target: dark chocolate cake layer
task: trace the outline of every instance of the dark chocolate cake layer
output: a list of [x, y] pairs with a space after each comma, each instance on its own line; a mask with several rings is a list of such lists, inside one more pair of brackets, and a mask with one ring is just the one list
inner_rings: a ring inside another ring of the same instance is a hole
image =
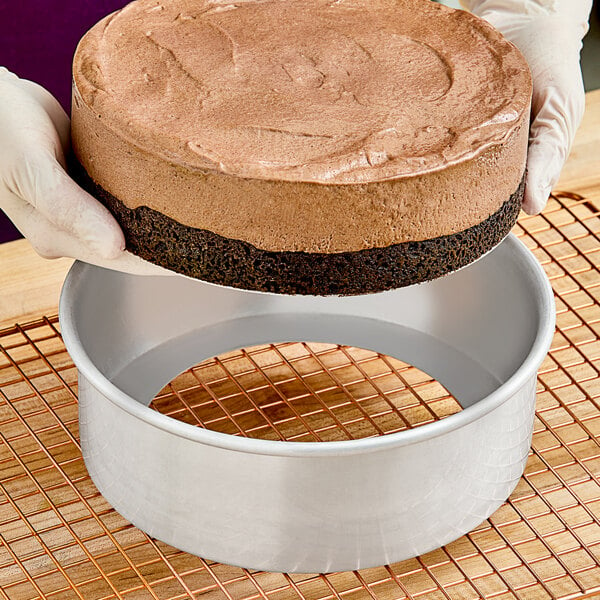
[[426, 240], [394, 244], [387, 247], [337, 253], [278, 252], [262, 250], [244, 241], [226, 238], [210, 231], [186, 226], [155, 210], [142, 206], [132, 210], [93, 181], [80, 165], [74, 165], [73, 175], [83, 187], [102, 202], [116, 218], [124, 232], [128, 250], [146, 260], [187, 276], [231, 287], [285, 294], [322, 295], [355, 295], [378, 292], [431, 280], [449, 273], [469, 264], [494, 247], [510, 232], [518, 217], [524, 192], [524, 180], [498, 210], [483, 222], [458, 233]]

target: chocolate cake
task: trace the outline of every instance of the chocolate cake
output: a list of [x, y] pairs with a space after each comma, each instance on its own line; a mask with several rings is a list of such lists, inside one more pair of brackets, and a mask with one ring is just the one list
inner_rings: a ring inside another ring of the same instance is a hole
[[129, 250], [150, 261], [186, 275], [229, 286], [289, 294], [364, 294], [433, 279], [468, 264], [496, 245], [514, 225], [521, 205], [527, 148], [531, 87], [529, 69], [520, 52], [482, 19], [424, 0], [137, 0], [96, 24], [81, 40], [74, 58], [72, 133], [77, 179], [111, 210], [123, 228]]

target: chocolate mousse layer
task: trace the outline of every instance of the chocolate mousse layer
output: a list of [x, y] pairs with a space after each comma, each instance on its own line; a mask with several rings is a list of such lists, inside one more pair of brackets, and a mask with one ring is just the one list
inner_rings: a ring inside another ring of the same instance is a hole
[[517, 220], [524, 193], [524, 178], [515, 191], [494, 214], [479, 224], [460, 232], [423, 241], [394, 244], [387, 247], [337, 253], [277, 252], [261, 250], [246, 242], [223, 237], [210, 231], [185, 226], [146, 205], [131, 209], [92, 180], [79, 163], [74, 163], [72, 173], [80, 184], [103, 203], [117, 219], [124, 231], [128, 249], [145, 259], [182, 274], [214, 283], [239, 288], [284, 294], [349, 295], [372, 293], [405, 286], [437, 278], [467, 265], [499, 243], [508, 233]]

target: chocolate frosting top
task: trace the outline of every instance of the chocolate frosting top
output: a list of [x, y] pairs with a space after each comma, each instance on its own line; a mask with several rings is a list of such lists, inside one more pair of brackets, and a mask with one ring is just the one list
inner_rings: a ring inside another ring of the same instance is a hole
[[74, 62], [75, 83], [83, 101], [119, 135], [142, 149], [190, 169], [211, 170], [249, 178], [343, 184], [372, 182], [425, 174], [470, 159], [507, 139], [530, 106], [531, 82], [527, 64], [518, 50], [485, 22], [465, 12], [444, 7], [428, 0], [137, 0], [94, 26], [81, 41]]

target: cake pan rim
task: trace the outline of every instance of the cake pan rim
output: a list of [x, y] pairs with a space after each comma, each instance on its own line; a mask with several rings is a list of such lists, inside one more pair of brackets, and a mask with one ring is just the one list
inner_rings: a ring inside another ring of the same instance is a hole
[[[537, 320], [537, 332], [526, 358], [507, 380], [492, 392], [475, 403], [455, 414], [438, 421], [407, 430], [381, 436], [349, 440], [322, 442], [293, 442], [242, 437], [209, 430], [176, 420], [144, 406], [111, 382], [95, 365], [85, 350], [71, 318], [74, 295], [78, 284], [90, 269], [99, 268], [77, 260], [69, 270], [61, 291], [59, 306], [59, 318], [63, 340], [79, 372], [104, 398], [136, 418], [169, 434], [195, 442], [237, 452], [290, 457], [327, 457], [375, 452], [422, 442], [450, 433], [483, 417], [505, 402], [523, 387], [537, 372], [551, 345], [555, 324], [554, 293], [542, 267], [523, 243], [511, 233], [502, 243], [510, 244], [512, 254], [519, 256], [535, 286], [539, 309]], [[278, 295], [266, 291], [261, 294]]]

